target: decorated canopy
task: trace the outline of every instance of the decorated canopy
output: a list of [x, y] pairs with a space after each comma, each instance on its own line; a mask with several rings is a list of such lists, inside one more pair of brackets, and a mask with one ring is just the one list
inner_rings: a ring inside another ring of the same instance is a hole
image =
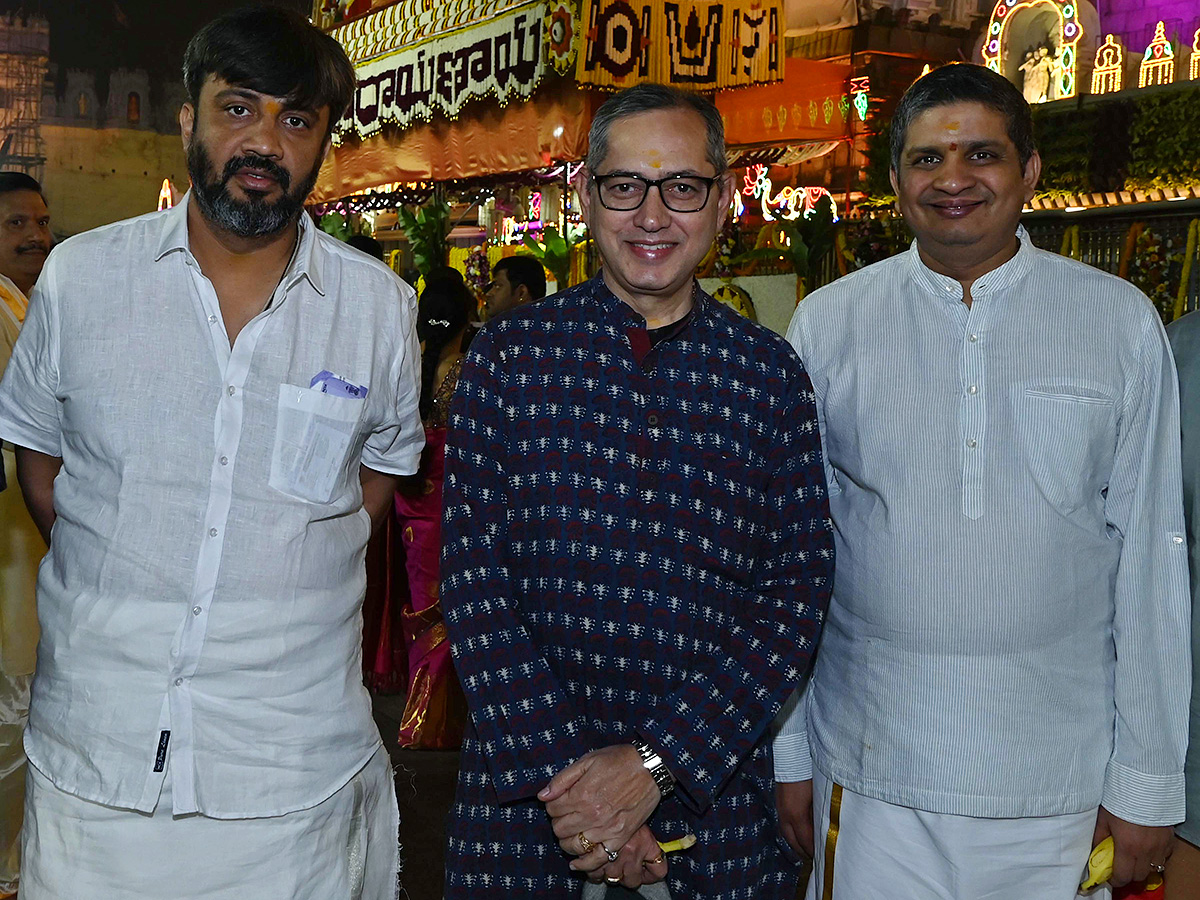
[[[716, 93], [727, 120], [729, 144], [836, 140], [847, 134], [848, 67], [783, 58], [784, 0], [438, 0], [398, 0], [317, 0], [313, 17], [344, 45], [359, 76], [354, 102], [335, 130], [335, 147], [317, 185], [315, 199], [329, 200], [388, 183], [469, 178], [530, 169], [583, 157], [591, 116], [609, 91], [647, 80]], [[765, 106], [770, 105], [772, 128], [762, 126]], [[773, 94], [762, 94], [768, 85], [779, 85]], [[834, 21], [842, 7], [830, 4]], [[788, 101], [779, 115], [785, 86]]]

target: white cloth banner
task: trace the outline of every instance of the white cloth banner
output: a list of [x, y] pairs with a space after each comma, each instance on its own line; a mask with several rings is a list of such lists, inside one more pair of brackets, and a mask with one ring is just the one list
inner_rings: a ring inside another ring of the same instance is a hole
[[467, 102], [491, 95], [502, 104], [514, 96], [529, 98], [545, 74], [542, 44], [545, 9], [541, 5], [528, 7], [362, 64], [356, 70], [358, 84], [352, 107], [336, 128], [339, 136], [354, 132], [363, 137], [375, 134], [388, 122], [403, 128], [417, 120], [427, 121], [436, 113], [454, 118]]
[[858, 18], [855, 0], [784, 0], [785, 35], [796, 36], [857, 25]]

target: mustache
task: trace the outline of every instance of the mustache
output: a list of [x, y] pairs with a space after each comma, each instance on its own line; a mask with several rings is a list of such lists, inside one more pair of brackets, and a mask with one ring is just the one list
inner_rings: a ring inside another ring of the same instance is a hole
[[47, 242], [39, 241], [34, 241], [20, 244], [16, 249], [17, 254], [35, 251], [39, 251], [45, 254], [49, 253], [50, 247]]
[[254, 155], [231, 157], [225, 165], [222, 178], [222, 184], [227, 184], [240, 170], [247, 169], [262, 172], [268, 175], [278, 182], [282, 190], [286, 192], [290, 188], [291, 175], [285, 168], [265, 157]]

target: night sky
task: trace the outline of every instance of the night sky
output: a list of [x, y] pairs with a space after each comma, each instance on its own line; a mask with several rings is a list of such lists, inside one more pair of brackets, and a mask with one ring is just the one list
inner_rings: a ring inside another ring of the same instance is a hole
[[[50, 21], [52, 71], [59, 67], [108, 70], [119, 68], [143, 68], [159, 75], [178, 77], [187, 41], [200, 26], [226, 10], [246, 5], [248, 0], [22, 0], [0, 0], [0, 11], [24, 10], [39, 13]], [[311, 0], [269, 0], [275, 5], [286, 6], [307, 14], [311, 12]]]

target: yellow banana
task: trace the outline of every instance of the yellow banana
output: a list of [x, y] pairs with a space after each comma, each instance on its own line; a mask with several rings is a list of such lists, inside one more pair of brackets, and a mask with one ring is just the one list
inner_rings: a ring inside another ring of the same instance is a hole
[[[1088, 865], [1088, 870], [1079, 887], [1079, 892], [1084, 893], [1093, 889], [1108, 881], [1112, 876], [1114, 861], [1114, 845], [1112, 837], [1107, 837], [1094, 848], [1089, 858]], [[1152, 874], [1144, 884], [1144, 890], [1149, 891], [1155, 890], [1162, 885], [1163, 881], [1160, 875]]]

